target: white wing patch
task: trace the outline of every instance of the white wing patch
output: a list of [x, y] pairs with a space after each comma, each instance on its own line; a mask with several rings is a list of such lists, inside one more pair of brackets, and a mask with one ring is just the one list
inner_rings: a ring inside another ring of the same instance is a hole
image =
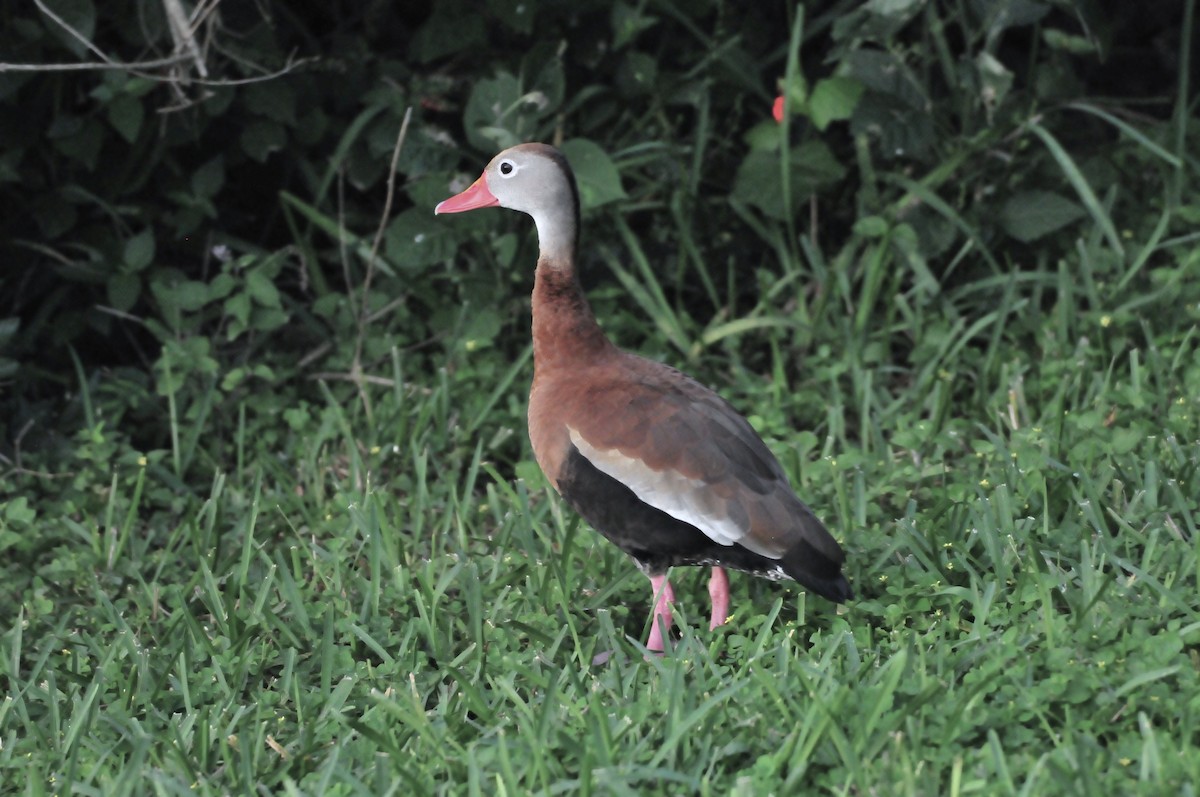
[[588, 443], [576, 429], [567, 426], [570, 439], [582, 456], [603, 473], [619, 481], [626, 486], [642, 501], [679, 520], [694, 526], [715, 542], [727, 546], [738, 543], [764, 556], [777, 559], [782, 555], [781, 551], [760, 550], [761, 546], [746, 538], [746, 530], [729, 517], [724, 501], [715, 495], [705, 482], [687, 477], [673, 470], [656, 471], [638, 459], [624, 455], [617, 449], [601, 450]]

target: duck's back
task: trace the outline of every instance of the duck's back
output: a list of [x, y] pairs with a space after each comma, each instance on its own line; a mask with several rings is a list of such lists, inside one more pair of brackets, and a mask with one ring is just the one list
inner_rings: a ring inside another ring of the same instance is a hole
[[835, 540], [792, 490], [779, 463], [747, 421], [717, 394], [675, 369], [610, 347], [601, 355], [570, 369], [539, 369], [530, 397], [530, 432], [538, 462], [563, 497], [597, 529], [654, 574], [676, 565], [721, 565], [771, 578], [790, 577], [831, 600], [847, 600], [852, 593], [840, 571], [844, 555]]

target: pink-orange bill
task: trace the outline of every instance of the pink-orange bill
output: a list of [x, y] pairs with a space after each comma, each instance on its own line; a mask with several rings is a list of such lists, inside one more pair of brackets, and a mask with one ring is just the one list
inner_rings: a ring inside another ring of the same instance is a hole
[[435, 208], [435, 214], [462, 212], [475, 209], [500, 205], [499, 201], [488, 189], [485, 176], [481, 176], [464, 191], [439, 203]]

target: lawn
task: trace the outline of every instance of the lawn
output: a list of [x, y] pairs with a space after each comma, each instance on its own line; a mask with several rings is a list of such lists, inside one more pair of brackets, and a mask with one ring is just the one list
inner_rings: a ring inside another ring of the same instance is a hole
[[[692, 373], [743, 411], [780, 459], [796, 490], [843, 544], [855, 599], [841, 608], [796, 586], [732, 574], [732, 621], [709, 632], [705, 569], [674, 571], [679, 632], [667, 656], [645, 655], [650, 588], [632, 562], [572, 514], [541, 477], [524, 436], [535, 232], [526, 218], [496, 210], [434, 220], [432, 203], [453, 193], [448, 169], [408, 186], [407, 205], [380, 244], [367, 223], [352, 238], [330, 207], [285, 193], [279, 197], [298, 243], [219, 264], [198, 305], [155, 286], [161, 344], [148, 367], [93, 367], [72, 353], [56, 432], [32, 447], [10, 432], [0, 482], [0, 792], [7, 794], [620, 795], [904, 795], [1195, 794], [1200, 771], [1200, 247], [1190, 89], [1185, 78], [1161, 123], [1115, 115], [1095, 104], [1040, 109], [950, 140], [937, 164], [923, 171], [873, 159], [864, 140], [848, 139], [842, 207], [810, 191], [793, 208], [786, 178], [777, 214], [744, 185], [706, 197], [703, 158], [770, 141], [771, 168], [821, 156], [818, 137], [796, 140], [800, 117], [777, 129], [765, 103], [746, 139], [701, 126], [692, 141], [575, 143], [585, 182], [584, 279], [600, 322], [619, 344]], [[998, 151], [1037, 173], [991, 225], [976, 200]], [[286, 277], [322, 235], [326, 279], [347, 285], [307, 299]], [[455, 245], [416, 268], [397, 238], [424, 229]], [[341, 360], [301, 359], [287, 336], [312, 340], [321, 328]], [[794, 91], [800, 26], [775, 64]], [[384, 152], [420, 145], [393, 118]], [[1069, 135], [1073, 125], [1102, 131], [1103, 153]], [[488, 152], [459, 169], [473, 178]], [[726, 176], [753, 174], [751, 157]]]

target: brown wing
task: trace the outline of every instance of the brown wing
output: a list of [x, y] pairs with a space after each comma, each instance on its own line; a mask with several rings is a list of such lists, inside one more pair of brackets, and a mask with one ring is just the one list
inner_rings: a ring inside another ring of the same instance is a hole
[[599, 470], [627, 485], [641, 500], [695, 527], [721, 545], [737, 544], [763, 556], [777, 560], [803, 542], [839, 566], [844, 557], [838, 544], [789, 487], [783, 469], [747, 421], [716, 393], [674, 369], [627, 354], [621, 360], [588, 380], [586, 388], [575, 394], [580, 405], [565, 420], [572, 445]]

